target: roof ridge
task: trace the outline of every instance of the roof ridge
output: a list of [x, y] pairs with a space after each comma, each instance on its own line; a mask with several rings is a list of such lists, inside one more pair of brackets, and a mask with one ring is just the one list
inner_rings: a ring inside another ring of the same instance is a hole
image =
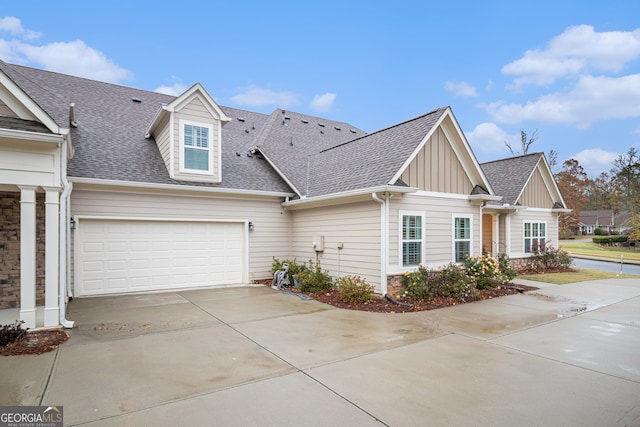
[[493, 160], [481, 163], [481, 165], [487, 165], [493, 163], [504, 162], [516, 159], [533, 156], [537, 156], [544, 155], [544, 153], [542, 152], [536, 152], [534, 153], [529, 153], [516, 156], [508, 157], [500, 159]]
[[366, 134], [343, 143], [325, 149], [315, 154], [320, 154], [334, 149], [354, 142], [364, 138], [370, 137], [375, 135], [406, 124], [411, 122], [416, 121], [430, 115], [450, 108], [449, 106], [445, 106], [413, 118], [387, 127], [376, 131], [371, 133]]

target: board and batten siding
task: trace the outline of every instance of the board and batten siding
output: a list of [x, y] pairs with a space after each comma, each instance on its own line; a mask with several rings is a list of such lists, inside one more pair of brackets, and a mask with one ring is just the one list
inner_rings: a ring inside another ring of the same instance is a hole
[[389, 211], [389, 265], [388, 274], [402, 274], [408, 269], [402, 265], [400, 258], [401, 234], [401, 221], [400, 212], [404, 211], [424, 213], [425, 222], [423, 226], [423, 232], [425, 236], [425, 257], [426, 265], [430, 268], [446, 265], [453, 261], [453, 215], [472, 215], [472, 256], [481, 255], [481, 243], [480, 228], [481, 220], [478, 206], [471, 205], [467, 198], [455, 198], [446, 196], [411, 194], [398, 199], [392, 199]]
[[529, 181], [525, 187], [520, 198], [518, 200], [521, 205], [530, 207], [550, 209], [554, 206], [554, 201], [551, 197], [548, 188], [545, 183], [539, 168], [536, 168], [533, 173]]
[[71, 198], [71, 214], [75, 217], [87, 216], [105, 218], [149, 218], [185, 220], [212, 220], [251, 221], [254, 225], [254, 231], [248, 232], [248, 264], [249, 281], [270, 278], [273, 257], [288, 258], [290, 251], [290, 213], [285, 211], [280, 204], [281, 200], [277, 198], [252, 199], [246, 198], [218, 197], [214, 195], [199, 195], [161, 194], [145, 192], [123, 192], [74, 189]]
[[472, 184], [443, 130], [440, 128], [431, 136], [417, 155], [401, 175], [401, 180], [411, 187], [415, 187], [425, 191], [441, 192], [459, 194], [470, 194], [473, 188]]
[[[293, 210], [292, 226], [290, 232], [292, 236], [292, 258], [296, 258], [298, 263], [307, 262], [311, 260], [316, 261], [316, 253], [312, 245], [314, 240], [318, 236], [324, 236], [324, 251], [318, 253], [318, 260], [323, 270], [327, 270], [333, 278], [358, 275], [374, 286], [377, 292], [381, 292], [380, 273], [380, 257], [381, 253], [380, 244], [380, 205], [374, 201], [353, 203], [316, 208]], [[341, 241], [343, 249], [339, 250], [338, 245]]]
[[[217, 182], [221, 165], [219, 161], [220, 156], [220, 121], [212, 116], [209, 111], [198, 97], [195, 97], [183, 107], [173, 115], [174, 145], [174, 178], [177, 179], [196, 181]], [[180, 151], [181, 145], [181, 137], [180, 120], [203, 123], [212, 125], [212, 133], [211, 137], [213, 154], [213, 175], [188, 174], [180, 171], [180, 161], [182, 154]]]

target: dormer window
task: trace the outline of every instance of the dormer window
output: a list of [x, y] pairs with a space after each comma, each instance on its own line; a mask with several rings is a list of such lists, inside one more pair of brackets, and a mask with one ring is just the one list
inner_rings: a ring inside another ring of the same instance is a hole
[[209, 174], [213, 174], [213, 160], [212, 139], [213, 129], [212, 125], [201, 123], [192, 122], [184, 120], [180, 120], [181, 162], [181, 171], [190, 173]]

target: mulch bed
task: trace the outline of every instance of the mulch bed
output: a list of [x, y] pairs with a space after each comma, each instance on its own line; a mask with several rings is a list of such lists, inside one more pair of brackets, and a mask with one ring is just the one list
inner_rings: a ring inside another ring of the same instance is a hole
[[27, 332], [26, 336], [15, 342], [4, 346], [0, 346], [0, 355], [4, 356], [25, 355], [29, 354], [34, 355], [45, 353], [53, 350], [69, 339], [69, 334], [60, 329], [54, 329], [52, 330], [43, 330]]
[[[341, 300], [338, 292], [335, 288], [329, 291], [310, 293], [299, 292], [310, 296], [316, 300], [339, 308], [363, 311], [383, 313], [400, 313], [413, 312], [437, 309], [447, 307], [514, 294], [540, 289], [536, 287], [521, 285], [506, 285], [508, 286], [487, 290], [481, 290], [478, 298], [472, 299], [460, 300], [452, 298], [436, 298], [431, 301], [411, 301], [412, 307], [397, 304], [383, 297], [376, 295], [372, 301], [361, 303], [346, 303]], [[269, 287], [271, 283], [264, 283]], [[299, 291], [291, 289], [294, 293]]]

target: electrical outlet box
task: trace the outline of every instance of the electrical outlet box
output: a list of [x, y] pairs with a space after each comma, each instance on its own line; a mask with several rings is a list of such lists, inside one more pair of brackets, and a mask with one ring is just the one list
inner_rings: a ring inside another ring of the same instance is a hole
[[316, 252], [320, 252], [324, 251], [324, 237], [323, 235], [313, 236], [313, 241], [312, 243], [313, 247]]

